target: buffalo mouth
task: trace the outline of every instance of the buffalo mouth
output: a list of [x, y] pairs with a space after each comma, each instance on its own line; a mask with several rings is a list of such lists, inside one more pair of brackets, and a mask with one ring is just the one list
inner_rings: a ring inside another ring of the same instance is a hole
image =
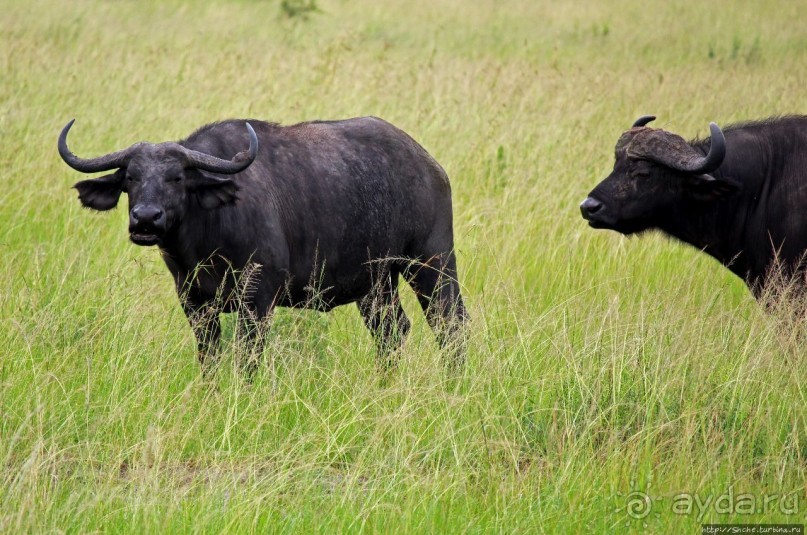
[[613, 227], [612, 226], [602, 221], [600, 221], [593, 219], [588, 219], [587, 221], [589, 226], [592, 228], [597, 229], [610, 229]]
[[156, 234], [148, 232], [138, 231], [130, 231], [130, 240], [137, 245], [144, 246], [149, 246], [158, 244], [160, 240], [160, 236]]
[[653, 227], [651, 222], [645, 219], [629, 220], [608, 220], [591, 218], [587, 220], [590, 227], [596, 229], [602, 229], [614, 231], [620, 234], [628, 236], [642, 233]]
[[599, 212], [592, 214], [588, 213], [584, 210], [582, 210], [582, 216], [588, 223], [590, 227], [597, 229], [615, 229], [619, 222], [614, 218], [608, 216]]
[[651, 221], [645, 218], [639, 218], [626, 220], [618, 219], [607, 214], [599, 212], [595, 214], [589, 214], [583, 213], [583, 217], [591, 228], [610, 230], [617, 232], [624, 235], [630, 235], [643, 232], [652, 226]]

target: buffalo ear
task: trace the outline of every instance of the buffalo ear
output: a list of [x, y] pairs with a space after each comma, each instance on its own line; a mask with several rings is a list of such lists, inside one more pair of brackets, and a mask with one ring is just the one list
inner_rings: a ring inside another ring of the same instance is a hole
[[97, 178], [84, 180], [76, 183], [73, 187], [78, 190], [79, 199], [83, 206], [96, 210], [103, 211], [110, 210], [116, 206], [122, 193], [123, 177], [122, 171], [119, 170], [114, 173]]
[[212, 176], [198, 170], [194, 170], [190, 177], [189, 184], [189, 188], [196, 197], [201, 207], [205, 209], [212, 209], [235, 202], [239, 188], [238, 184], [231, 179], [225, 179]]
[[694, 199], [700, 201], [710, 201], [715, 200], [729, 196], [741, 190], [742, 184], [736, 180], [726, 177], [717, 177], [707, 174], [693, 175], [686, 178], [686, 189], [688, 194]]

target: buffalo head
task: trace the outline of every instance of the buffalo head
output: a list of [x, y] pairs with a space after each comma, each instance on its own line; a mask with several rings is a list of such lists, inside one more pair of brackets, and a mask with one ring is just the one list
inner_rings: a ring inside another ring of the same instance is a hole
[[616, 145], [614, 170], [589, 195], [580, 206], [582, 214], [592, 227], [612, 229], [625, 234], [630, 234], [658, 226], [664, 213], [682, 201], [705, 202], [726, 196], [739, 189], [739, 183], [731, 179], [710, 174], [719, 168], [725, 156], [726, 146], [724, 135], [715, 123], [710, 124], [711, 138], [709, 150], [705, 155], [679, 136], [663, 130], [645, 127], [655, 116], [643, 116], [638, 119], [629, 130], [622, 135]]
[[108, 210], [116, 206], [121, 193], [125, 191], [129, 199], [129, 224], [130, 240], [139, 245], [154, 245], [182, 219], [190, 202], [196, 202], [207, 210], [235, 201], [238, 184], [230, 178], [214, 176], [208, 173], [231, 175], [245, 170], [257, 156], [258, 139], [251, 125], [246, 123], [250, 148], [235, 155], [230, 161], [189, 149], [177, 143], [169, 142], [156, 144], [141, 142], [119, 151], [92, 159], [83, 159], [76, 156], [68, 149], [66, 137], [75, 120], [71, 120], [63, 129], [58, 140], [59, 154], [66, 163], [75, 170], [86, 173], [116, 170], [111, 174], [78, 182], [73, 186], [78, 190], [80, 202], [86, 207], [98, 210]]

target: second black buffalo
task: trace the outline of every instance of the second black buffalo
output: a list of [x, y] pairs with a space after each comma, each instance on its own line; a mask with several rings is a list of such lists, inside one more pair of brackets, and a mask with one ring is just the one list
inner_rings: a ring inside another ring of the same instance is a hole
[[688, 142], [676, 134], [646, 126], [655, 117], [643, 116], [617, 141], [614, 171], [593, 190], [579, 208], [591, 227], [612, 229], [626, 235], [657, 228], [711, 255], [744, 280], [758, 298], [772, 281], [797, 281], [796, 291], [806, 291], [805, 276], [807, 246], [807, 116], [790, 116], [737, 124], [722, 130], [714, 123], [710, 124], [711, 135], [709, 139]]
[[[377, 341], [380, 366], [392, 365], [391, 354], [401, 343], [411, 327], [397, 295], [399, 276], [407, 278], [442, 346], [458, 340], [467, 315], [460, 292], [454, 251], [451, 188], [445, 171], [418, 143], [398, 128], [378, 118], [366, 117], [340, 121], [315, 121], [285, 127], [257, 120], [230, 120], [203, 126], [182, 142], [138, 143], [123, 150], [91, 159], [78, 158], [67, 148], [66, 137], [74, 121], [67, 123], [58, 140], [59, 154], [70, 167], [85, 174], [112, 170], [112, 174], [75, 183], [82, 205], [99, 211], [115, 208], [123, 191], [129, 196], [129, 238], [138, 245], [157, 245], [174, 280], [185, 312], [193, 326], [204, 370], [220, 339], [220, 312], [239, 311], [239, 327], [254, 346], [245, 368], [252, 375], [268, 319], [276, 306], [309, 307], [325, 310], [354, 301]], [[448, 359], [451, 365], [461, 364], [461, 341]]]

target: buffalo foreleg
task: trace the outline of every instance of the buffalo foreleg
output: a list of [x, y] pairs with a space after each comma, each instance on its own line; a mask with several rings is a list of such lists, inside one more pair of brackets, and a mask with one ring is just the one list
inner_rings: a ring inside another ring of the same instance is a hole
[[208, 376], [215, 368], [217, 364], [217, 355], [221, 334], [219, 311], [208, 303], [197, 303], [186, 297], [182, 302], [183, 309], [192, 328], [197, 342], [197, 353], [204, 377]]
[[257, 308], [253, 306], [241, 308], [238, 315], [237, 327], [239, 350], [238, 364], [247, 381], [251, 382], [260, 365], [266, 340], [268, 336], [273, 309], [269, 307], [262, 308], [263, 313], [259, 313]]

